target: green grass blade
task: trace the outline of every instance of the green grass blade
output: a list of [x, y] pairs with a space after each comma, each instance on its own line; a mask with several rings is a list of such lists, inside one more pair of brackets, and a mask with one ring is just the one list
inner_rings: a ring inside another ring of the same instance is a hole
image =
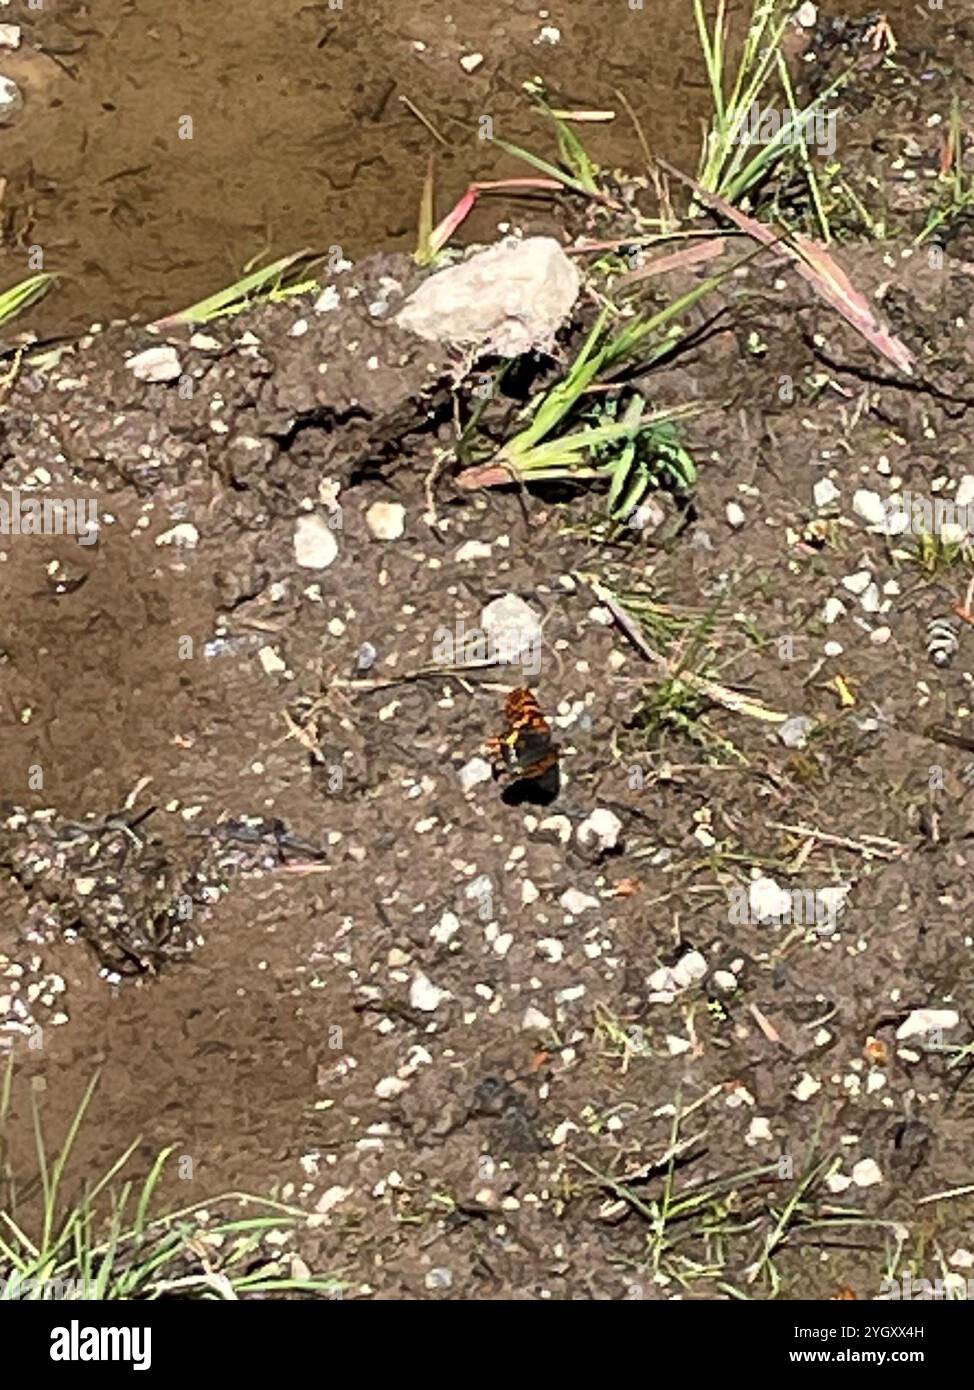
[[417, 247], [413, 258], [419, 266], [428, 266], [432, 261], [435, 254], [432, 241], [434, 218], [434, 156], [430, 154], [421, 194], [418, 224]]
[[[238, 312], [249, 304], [254, 297], [268, 296], [275, 291], [282, 291], [290, 273], [298, 266], [306, 267], [316, 256], [310, 249], [302, 249], [245, 276], [224, 289], [182, 310], [155, 321], [152, 327], [164, 328], [185, 324], [199, 324], [208, 322], [222, 315]], [[308, 286], [292, 286], [289, 291], [296, 293]]]
[[586, 196], [601, 196], [598, 192], [586, 187], [582, 180], [573, 176], [557, 166], [530, 152], [517, 145], [495, 136], [493, 142], [509, 154], [525, 162], [550, 178], [555, 179], [566, 187]]
[[41, 272], [29, 277], [0, 293], [0, 326], [4, 325], [30, 305], [34, 303], [46, 294], [53, 284], [57, 277], [53, 272]]

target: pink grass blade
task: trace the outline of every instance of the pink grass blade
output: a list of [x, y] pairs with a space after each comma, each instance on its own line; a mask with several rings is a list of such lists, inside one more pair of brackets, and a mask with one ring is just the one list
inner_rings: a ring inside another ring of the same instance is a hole
[[661, 160], [668, 171], [690, 187], [701, 201], [727, 218], [754, 239], [767, 245], [776, 245], [791, 258], [798, 272], [813, 287], [820, 297], [834, 309], [884, 357], [905, 374], [913, 375], [914, 358], [908, 347], [885, 328], [876, 317], [868, 301], [853, 285], [834, 257], [821, 244], [796, 234], [788, 241], [787, 235], [745, 214], [725, 199], [704, 189], [694, 180]]

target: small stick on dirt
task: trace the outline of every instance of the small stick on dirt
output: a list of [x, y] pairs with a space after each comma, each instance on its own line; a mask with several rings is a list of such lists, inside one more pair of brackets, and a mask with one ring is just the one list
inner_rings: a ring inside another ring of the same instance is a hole
[[749, 1011], [756, 1022], [765, 1038], [772, 1043], [778, 1045], [783, 1045], [782, 1038], [773, 1025], [762, 1012], [756, 1004], [752, 1002], [749, 1007]]
[[576, 571], [574, 577], [584, 583], [609, 610], [623, 631], [643, 655], [657, 666], [668, 678], [680, 680], [687, 686], [704, 694], [710, 699], [733, 713], [742, 714], [771, 723], [783, 723], [788, 718], [787, 714], [774, 710], [693, 672], [674, 670], [672, 663], [651, 647], [635, 623], [611, 593], [592, 576]]
[[438, 142], [446, 149], [452, 149], [451, 145], [440, 133], [432, 123], [425, 115], [407, 96], [400, 94], [399, 100], [421, 123]]
[[132, 790], [125, 799], [122, 806], [126, 810], [131, 810], [142, 791], [154, 780], [152, 776], [148, 775], [144, 775], [137, 782]]
[[655, 259], [620, 277], [615, 283], [617, 289], [631, 286], [643, 280], [668, 272], [689, 267], [724, 254], [726, 247], [725, 240], [719, 236], [693, 244], [686, 248]]
[[673, 227], [679, 224], [674, 214], [669, 193], [668, 180], [661, 175], [659, 165], [653, 154], [638, 116], [627, 96], [621, 89], [616, 89], [616, 94], [629, 116], [635, 130], [646, 164], [647, 173], [654, 187], [662, 227]]
[[308, 727], [299, 725], [285, 709], [282, 715], [289, 731], [284, 740], [284, 742], [293, 737], [297, 740], [314, 759], [319, 764], [324, 762], [324, 757], [318, 740], [314, 733], [310, 732]]
[[443, 538], [438, 528], [439, 517], [435, 497], [436, 484], [450, 455], [445, 454], [435, 458], [432, 466], [426, 476], [424, 484], [424, 490], [427, 507], [427, 518], [430, 528], [442, 542]]
[[889, 859], [900, 858], [906, 851], [906, 847], [900, 843], [881, 836], [863, 835], [861, 842], [808, 827], [772, 822], [768, 827], [815, 840], [825, 845], [849, 849], [866, 857], [876, 856]]
[[940, 1191], [917, 1199], [917, 1205], [921, 1205], [939, 1201], [974, 1195], [974, 1185], [964, 1185], [966, 1186]]
[[460, 678], [462, 673], [474, 669], [492, 669], [507, 664], [496, 658], [469, 659], [461, 664], [450, 664], [446, 663], [423, 667], [401, 675], [387, 678], [333, 678], [329, 685], [341, 689], [364, 690], [377, 690], [425, 678], [451, 675]]

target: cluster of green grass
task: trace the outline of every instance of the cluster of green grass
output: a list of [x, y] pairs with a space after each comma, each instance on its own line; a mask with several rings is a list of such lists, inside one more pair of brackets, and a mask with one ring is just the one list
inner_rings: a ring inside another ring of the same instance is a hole
[[[137, 1139], [101, 1172], [91, 1176], [78, 1192], [67, 1193], [65, 1173], [98, 1080], [94, 1077], [76, 1110], [60, 1149], [52, 1156], [44, 1135], [36, 1100], [32, 1094], [37, 1186], [41, 1204], [30, 1203], [33, 1219], [22, 1213], [9, 1156], [8, 1130], [13, 1082], [12, 1055], [0, 1085], [0, 1298], [40, 1300], [55, 1289], [66, 1298], [109, 1300], [153, 1299], [171, 1297], [233, 1300], [251, 1294], [284, 1293], [339, 1295], [343, 1286], [339, 1279], [292, 1278], [262, 1244], [269, 1231], [305, 1224], [306, 1213], [278, 1201], [237, 1192], [220, 1194], [177, 1210], [153, 1214], [153, 1199], [173, 1149], [163, 1149], [156, 1157], [147, 1176], [139, 1182], [123, 1176], [140, 1143]], [[203, 1221], [202, 1210], [241, 1209], [241, 1216]]]
[[[731, 67], [728, 57], [728, 21], [726, 0], [719, 0], [713, 26], [708, 25], [703, 0], [694, 0], [694, 13], [708, 77], [713, 107], [712, 121], [701, 152], [698, 180], [703, 188], [735, 204], [752, 192], [783, 159], [798, 161], [806, 176], [822, 233], [828, 241], [829, 231], [818, 182], [808, 149], [807, 133], [813, 119], [842, 86], [847, 75], [840, 76], [803, 108], [799, 110], [781, 45], [798, 4], [793, 0], [752, 0], [749, 23], [736, 68]], [[769, 98], [782, 101], [792, 115], [770, 140], [754, 147], [740, 138], [742, 126], [752, 108], [762, 109]]]

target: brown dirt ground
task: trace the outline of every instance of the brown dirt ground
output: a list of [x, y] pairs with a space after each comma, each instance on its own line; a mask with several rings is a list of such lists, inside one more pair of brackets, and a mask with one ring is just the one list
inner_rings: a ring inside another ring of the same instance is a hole
[[[971, 789], [962, 752], [930, 738], [930, 725], [961, 729], [970, 711], [969, 633], [952, 667], [929, 664], [924, 624], [964, 595], [963, 566], [926, 576], [850, 513], [854, 489], [930, 491], [935, 478], [961, 479], [972, 453], [969, 232], [952, 236], [942, 264], [903, 250], [924, 219], [914, 188], [937, 164], [939, 133], [927, 123], [957, 85], [969, 103], [974, 33], [944, 21], [867, 75], [840, 157], [879, 180], [891, 213], [887, 240], [844, 244], [841, 262], [919, 359], [913, 380], [900, 377], [784, 268], [746, 267], [695, 315], [691, 345], [642, 384], [655, 404], [700, 401], [684, 436], [701, 469], [691, 517], [662, 535], [599, 540], [600, 498], [438, 491], [438, 522], [428, 516], [425, 485], [437, 446], [451, 440], [451, 383], [462, 369], [368, 312], [378, 294], [394, 306], [418, 276], [405, 257], [378, 255], [337, 280], [342, 306], [330, 315], [288, 302], [207, 326], [208, 346], [174, 337], [193, 395], [134, 381], [123, 355], [151, 341], [136, 325], [90, 336], [48, 372], [23, 371], [6, 398], [0, 464], [5, 485], [27, 485], [44, 468], [52, 491], [96, 494], [104, 524], [96, 547], [52, 538], [10, 539], [0, 560], [0, 611], [16, 617], [4, 630], [0, 935], [11, 1022], [22, 999], [41, 1032], [18, 1033], [11, 1160], [23, 1183], [32, 1172], [26, 1096], [33, 1087], [54, 1132], [62, 1131], [96, 1066], [102, 1079], [77, 1151], [77, 1174], [97, 1172], [138, 1133], [144, 1167], [163, 1144], [192, 1159], [192, 1182], [169, 1179], [163, 1195], [180, 1204], [225, 1189], [278, 1191], [313, 1215], [295, 1245], [308, 1267], [345, 1278], [349, 1296], [573, 1298], [768, 1297], [776, 1290], [760, 1257], [780, 1211], [811, 1166], [838, 1160], [840, 1176], [879, 1169], [875, 1185], [812, 1182], [775, 1260], [784, 1297], [874, 1296], [888, 1270], [940, 1273], [939, 1254], [959, 1272], [974, 1241], [971, 1199], [923, 1200], [969, 1182], [970, 1089], [963, 1057], [893, 1038], [912, 1009], [955, 1008], [951, 1045], [972, 1040]], [[536, 689], [563, 748], [557, 797], [544, 807], [457, 778], [494, 730], [515, 670], [412, 677], [431, 661], [437, 628], [477, 624], [484, 603], [516, 592], [543, 618], [545, 647]], [[692, 618], [711, 613], [709, 670], [768, 705], [816, 721], [806, 749], [785, 748], [769, 725], [716, 708], [707, 712], [705, 747], [673, 726], [641, 732], [639, 710], [657, 683], [577, 573], [591, 571]], [[852, 885], [836, 934], [731, 922], [727, 894], [754, 869], [792, 888]], [[339, 557], [318, 576], [294, 566], [294, 519], [323, 504], [322, 479], [340, 483]], [[578, 826], [599, 806], [621, 819], [622, 847], [598, 858], [578, 842]], [[695, 950], [705, 976], [666, 1003], [650, 977]], [[373, 540], [364, 513], [378, 499], [404, 504], [406, 533], [394, 543]], [[828, 533], [811, 532], [813, 483], [832, 475], [843, 497]], [[662, 1200], [670, 1161], [672, 1198], [708, 1193], [695, 1213], [673, 1212], [659, 1241], [646, 1211]], [[890, 610], [865, 615], [841, 580], [868, 568]], [[892, 128], [917, 143], [905, 164], [867, 157]], [[417, 975], [445, 993], [431, 1013], [409, 1001]], [[181, 521], [198, 528], [193, 550], [154, 542]], [[133, 835], [107, 821], [156, 808]], [[226, 832], [242, 816], [261, 821], [250, 840]], [[838, 595], [847, 612], [827, 628], [822, 608]], [[694, 281], [687, 271], [666, 281], [667, 298]], [[266, 672], [259, 649], [273, 648], [284, 669]], [[372, 669], [357, 669], [363, 642], [377, 648]]]

